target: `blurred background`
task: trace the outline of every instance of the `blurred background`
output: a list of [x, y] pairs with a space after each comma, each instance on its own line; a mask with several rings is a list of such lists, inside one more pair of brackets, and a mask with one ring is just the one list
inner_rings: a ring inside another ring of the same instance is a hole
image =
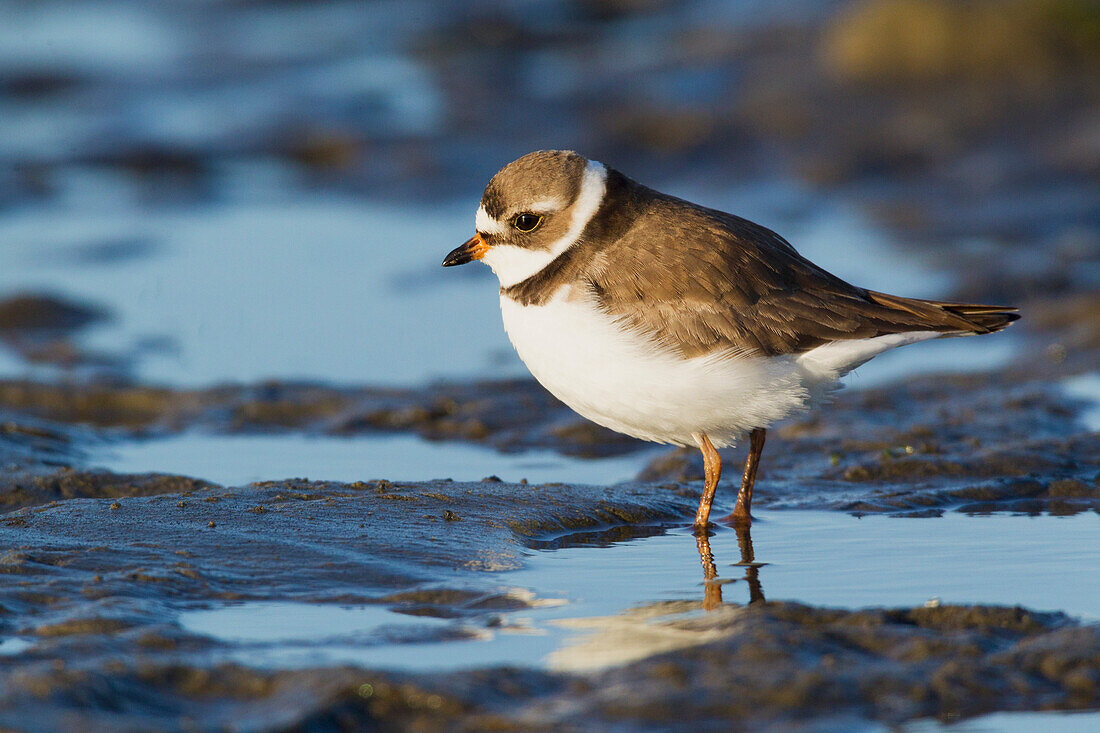
[[[779, 231], [808, 257], [860, 285], [910, 295], [1022, 304], [1026, 326], [979, 349], [928, 345], [916, 368], [987, 368], [1011, 363], [1026, 348], [1031, 362], [1066, 368], [1095, 361], [1100, 339], [1100, 3], [1091, 0], [821, 0], [816, 2], [615, 0], [452, 1], [3, 0], [0, 11], [0, 377], [104, 378], [183, 386], [276, 379], [383, 385], [522, 374], [499, 323], [495, 281], [485, 268], [439, 269], [442, 256], [470, 235], [483, 185], [501, 165], [535, 148], [572, 148], [660, 189], [752, 218]], [[885, 358], [865, 380], [897, 377], [897, 365]]]

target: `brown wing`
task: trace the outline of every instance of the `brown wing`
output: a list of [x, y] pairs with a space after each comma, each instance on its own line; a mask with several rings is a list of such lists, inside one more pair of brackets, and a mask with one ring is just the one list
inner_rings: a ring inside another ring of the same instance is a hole
[[916, 300], [879, 293], [852, 286], [801, 257], [788, 243], [772, 231], [735, 216], [693, 205], [646, 190], [651, 198], [613, 242], [594, 253], [584, 274], [602, 307], [625, 324], [690, 357], [725, 350], [771, 355], [800, 353], [833, 340], [854, 339], [901, 332], [934, 330], [949, 333], [984, 333], [999, 330], [1018, 318], [1013, 308]]

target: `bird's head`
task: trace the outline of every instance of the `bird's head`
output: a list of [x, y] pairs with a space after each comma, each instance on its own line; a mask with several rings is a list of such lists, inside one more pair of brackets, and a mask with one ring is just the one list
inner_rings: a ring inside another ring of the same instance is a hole
[[578, 240], [585, 226], [599, 207], [605, 192], [606, 168], [571, 151], [537, 151], [524, 156], [508, 164], [493, 176], [485, 190], [475, 219], [476, 235], [448, 254], [442, 264], [447, 267], [482, 259], [497, 275], [502, 287], [507, 287], [534, 275]]

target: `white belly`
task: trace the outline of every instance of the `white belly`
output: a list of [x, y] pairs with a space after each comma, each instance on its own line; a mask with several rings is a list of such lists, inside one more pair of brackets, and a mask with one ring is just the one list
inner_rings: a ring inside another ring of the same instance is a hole
[[693, 446], [692, 433], [705, 432], [717, 447], [729, 445], [750, 429], [766, 426], [806, 406], [811, 399], [836, 382], [835, 373], [824, 380], [815, 379], [794, 357], [744, 357], [716, 355], [687, 359], [659, 349], [639, 335], [625, 331], [588, 299], [569, 300], [566, 287], [551, 301], [541, 306], [523, 306], [504, 296], [500, 297], [504, 326], [521, 359], [544, 387], [582, 416], [618, 432], [654, 442]]

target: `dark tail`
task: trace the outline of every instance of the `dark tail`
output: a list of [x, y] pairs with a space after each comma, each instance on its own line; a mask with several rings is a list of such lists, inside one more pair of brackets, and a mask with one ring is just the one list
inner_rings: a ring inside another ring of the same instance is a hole
[[906, 298], [868, 290], [867, 295], [874, 302], [885, 307], [909, 313], [930, 330], [968, 334], [984, 334], [1000, 331], [1021, 317], [1017, 308], [1005, 306], [943, 302]]

